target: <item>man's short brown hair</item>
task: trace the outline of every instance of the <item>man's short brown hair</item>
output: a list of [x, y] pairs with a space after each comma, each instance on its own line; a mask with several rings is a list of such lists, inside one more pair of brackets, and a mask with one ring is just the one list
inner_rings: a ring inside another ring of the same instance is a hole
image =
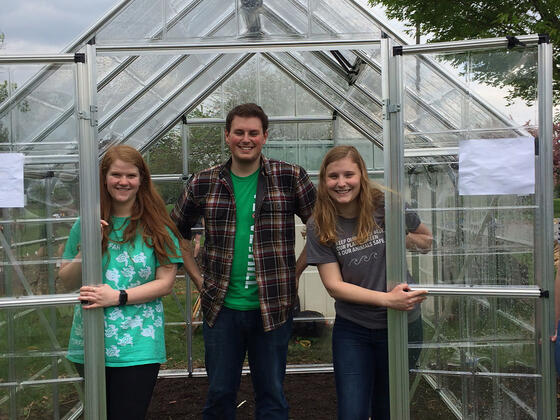
[[261, 107], [254, 103], [247, 103], [236, 106], [227, 114], [226, 121], [225, 130], [228, 134], [230, 132], [231, 126], [233, 120], [236, 116], [240, 117], [245, 118], [255, 117], [261, 119], [263, 133], [267, 132], [268, 126], [268, 117]]

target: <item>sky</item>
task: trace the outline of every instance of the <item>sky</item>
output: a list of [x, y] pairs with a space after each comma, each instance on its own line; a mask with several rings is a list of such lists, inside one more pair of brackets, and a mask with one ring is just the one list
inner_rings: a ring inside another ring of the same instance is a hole
[[118, 0], [0, 0], [0, 29], [5, 35], [4, 45], [0, 50], [0, 54], [59, 53], [69, 44], [92, 25], [118, 2]]

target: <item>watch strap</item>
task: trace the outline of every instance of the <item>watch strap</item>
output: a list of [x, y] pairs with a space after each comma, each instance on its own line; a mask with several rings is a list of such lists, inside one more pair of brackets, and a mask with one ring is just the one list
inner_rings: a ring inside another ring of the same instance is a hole
[[126, 305], [128, 299], [128, 295], [126, 291], [126, 290], [121, 289], [120, 291], [119, 289], [119, 306], [123, 306]]

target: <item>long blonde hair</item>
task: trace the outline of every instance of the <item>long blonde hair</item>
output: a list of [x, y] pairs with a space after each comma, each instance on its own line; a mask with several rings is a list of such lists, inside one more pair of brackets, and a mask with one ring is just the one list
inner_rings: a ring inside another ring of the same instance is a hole
[[313, 218], [315, 222], [315, 227], [319, 241], [323, 244], [333, 244], [338, 239], [336, 217], [337, 213], [335, 204], [328, 193], [326, 185], [326, 170], [329, 164], [347, 157], [349, 158], [357, 165], [360, 172], [360, 191], [357, 198], [359, 206], [358, 222], [356, 228], [356, 242], [360, 244], [364, 243], [377, 226], [372, 213], [383, 203], [384, 195], [381, 186], [370, 181], [365, 163], [357, 149], [352, 146], [342, 145], [330, 149], [325, 156], [322, 162], [319, 174], [319, 181], [317, 198], [313, 212]]
[[112, 199], [107, 189], [106, 176], [112, 164], [117, 160], [134, 165], [138, 169], [140, 177], [140, 184], [132, 210], [130, 221], [123, 234], [123, 243], [132, 242], [138, 231], [140, 232], [146, 245], [153, 248], [158, 260], [163, 265], [169, 263], [169, 257], [178, 257], [173, 241], [169, 234], [170, 230], [178, 239], [181, 238], [175, 224], [171, 220], [166, 210], [164, 201], [156, 190], [152, 183], [149, 168], [139, 152], [131, 146], [123, 145], [118, 145], [109, 148], [103, 157], [100, 164], [100, 192], [101, 218], [109, 223], [108, 229], [103, 229], [102, 246], [103, 254], [107, 251], [110, 231], [114, 228], [111, 219], [111, 211]]

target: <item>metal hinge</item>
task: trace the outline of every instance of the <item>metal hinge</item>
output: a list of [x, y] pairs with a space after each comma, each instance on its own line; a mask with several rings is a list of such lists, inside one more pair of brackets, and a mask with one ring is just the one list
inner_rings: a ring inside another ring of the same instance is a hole
[[89, 113], [85, 111], [82, 111], [78, 112], [78, 118], [80, 119], [89, 120], [92, 127], [97, 127], [98, 123], [97, 117], [98, 107], [94, 105], [90, 105], [89, 109]]
[[385, 99], [383, 102], [383, 118], [386, 120], [390, 120], [391, 116], [391, 114], [395, 113], [400, 112], [401, 108], [400, 104], [390, 104], [389, 99]]

